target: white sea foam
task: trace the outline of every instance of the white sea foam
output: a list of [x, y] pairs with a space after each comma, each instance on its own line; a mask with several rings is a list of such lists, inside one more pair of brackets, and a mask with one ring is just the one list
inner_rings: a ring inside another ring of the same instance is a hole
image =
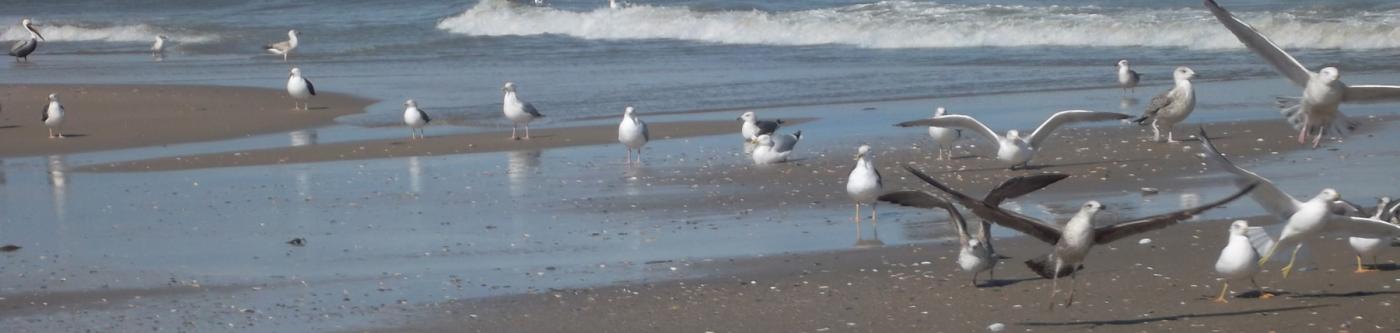
[[[701, 11], [683, 7], [634, 6], [619, 10], [599, 9], [582, 13], [545, 7], [512, 5], [503, 0], [484, 0], [462, 13], [442, 20], [436, 27], [452, 33], [477, 36], [498, 36], [560, 34], [585, 39], [619, 40], [636, 39], [673, 39], [727, 44], [804, 45], [840, 44], [868, 48], [921, 48], [1047, 46], [1144, 46], [1207, 49], [1243, 48], [1241, 44], [1203, 8], [1159, 9], [1126, 9], [1089, 6], [1037, 6], [959, 5], [904, 1], [886, 1], [870, 4], [787, 12], [741, 11]], [[1237, 14], [1286, 48], [1322, 48], [1371, 49], [1400, 47], [1400, 10], [1374, 12], [1354, 11], [1342, 13], [1295, 12], [1243, 12]]]
[[[163, 31], [145, 24], [108, 26], [102, 27], [89, 27], [81, 25], [63, 24], [44, 24], [35, 27], [47, 41], [106, 42], [153, 42], [156, 35], [164, 34], [169, 37], [173, 42], [191, 44], [218, 41], [218, 36], [209, 34], [185, 33]], [[29, 32], [17, 24], [4, 27], [0, 35], [0, 40], [18, 40], [30, 38]]]

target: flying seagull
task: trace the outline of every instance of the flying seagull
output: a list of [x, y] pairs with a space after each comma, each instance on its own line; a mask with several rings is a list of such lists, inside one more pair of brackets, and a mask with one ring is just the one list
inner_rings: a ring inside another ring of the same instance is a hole
[[[994, 282], [994, 269], [999, 260], [1004, 258], [996, 253], [992, 244], [990, 234], [991, 224], [985, 220], [981, 221], [977, 234], [971, 235], [962, 215], [950, 203], [931, 193], [924, 191], [899, 191], [879, 196], [879, 200], [903, 206], [931, 209], [945, 209], [949, 215], [950, 222], [959, 236], [960, 251], [957, 262], [963, 270], [973, 273], [972, 284], [976, 288], [979, 274], [985, 271], [989, 273], [988, 283]], [[1008, 180], [989, 192], [983, 202], [995, 206], [1006, 200], [1022, 196], [1048, 186], [1070, 176], [1062, 174], [1043, 174], [1039, 175], [1016, 177]]]
[[1289, 195], [1267, 179], [1254, 173], [1238, 167], [1228, 160], [1213, 144], [1202, 128], [1199, 135], [1206, 157], [1207, 163], [1232, 173], [1238, 186], [1250, 188], [1259, 187], [1250, 197], [1267, 211], [1286, 222], [1276, 244], [1269, 249], [1260, 261], [1261, 266], [1268, 261], [1280, 247], [1296, 244], [1288, 264], [1281, 270], [1284, 277], [1288, 276], [1292, 269], [1298, 253], [1303, 245], [1302, 241], [1323, 233], [1370, 238], [1387, 238], [1400, 236], [1400, 226], [1374, 219], [1364, 217], [1350, 216], [1348, 204], [1341, 201], [1340, 195], [1335, 189], [1325, 188], [1317, 195], [1307, 201], [1300, 201]]
[[[1047, 268], [1034, 259], [1026, 262], [1028, 267], [1052, 279], [1052, 301], [1058, 292], [1057, 280], [1062, 270], [1078, 266], [1087, 256], [1094, 245], [1101, 245], [1142, 233], [1164, 228], [1230, 202], [1254, 190], [1252, 185], [1224, 199], [1193, 208], [1134, 220], [1121, 221], [1100, 227], [1094, 227], [1093, 218], [1105, 207], [1097, 201], [1089, 201], [1083, 204], [1079, 212], [1061, 226], [1002, 209], [953, 190], [911, 167], [904, 166], [913, 174], [950, 195], [956, 201], [980, 217], [1054, 245]], [[1069, 274], [1072, 280], [1066, 307], [1072, 306], [1077, 272]], [[1053, 301], [1049, 307], [1054, 307]]]
[[1252, 51], [1261, 57], [1295, 85], [1304, 89], [1301, 97], [1279, 98], [1280, 111], [1299, 132], [1298, 140], [1300, 144], [1306, 143], [1307, 134], [1316, 135], [1312, 147], [1317, 148], [1323, 136], [1330, 134], [1344, 136], [1356, 127], [1357, 123], [1350, 120], [1339, 109], [1341, 103], [1372, 102], [1391, 100], [1400, 100], [1400, 86], [1390, 85], [1348, 85], [1340, 81], [1340, 73], [1336, 67], [1326, 67], [1317, 72], [1313, 72], [1252, 27], [1221, 7], [1213, 0], [1204, 0], [1205, 5], [1219, 21]]
[[970, 116], [962, 115], [948, 115], [932, 118], [903, 122], [895, 125], [900, 127], [931, 126], [946, 127], [968, 129], [981, 135], [991, 142], [997, 144], [997, 159], [1011, 164], [1011, 169], [1025, 168], [1053, 131], [1067, 124], [1086, 122], [1126, 119], [1132, 117], [1125, 114], [1110, 112], [1101, 112], [1081, 110], [1069, 110], [1055, 113], [1045, 121], [1028, 137], [1021, 137], [1018, 130], [1010, 130], [1006, 132], [1006, 136], [1000, 136], [988, 127]]
[[1175, 83], [1173, 87], [1154, 97], [1139, 118], [1132, 121], [1140, 125], [1147, 125], [1150, 121], [1154, 134], [1153, 141], [1162, 142], [1162, 132], [1166, 131], [1166, 141], [1172, 143], [1178, 142], [1173, 139], [1172, 130], [1175, 124], [1179, 123], [1189, 116], [1194, 110], [1196, 103], [1194, 91], [1190, 80], [1197, 75], [1191, 68], [1183, 66], [1177, 68], [1173, 73]]

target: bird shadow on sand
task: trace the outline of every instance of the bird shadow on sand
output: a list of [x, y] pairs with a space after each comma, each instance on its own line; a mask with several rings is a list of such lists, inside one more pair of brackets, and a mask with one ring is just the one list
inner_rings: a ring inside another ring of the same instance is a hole
[[1026, 322], [1018, 323], [1019, 325], [1052, 327], [1059, 326], [1089, 326], [1093, 327], [1106, 326], [1138, 325], [1157, 322], [1172, 321], [1187, 319], [1194, 319], [1251, 315], [1264, 313], [1296, 311], [1336, 306], [1336, 304], [1322, 304], [1316, 305], [1271, 308], [1252, 310], [1219, 312], [1211, 313], [1193, 313], [1129, 319], [1092, 321], [1056, 322]]
[[317, 107], [308, 107], [307, 110], [326, 110], [330, 109], [330, 107], [324, 106], [319, 106]]
[[89, 135], [83, 134], [63, 134], [62, 138], [79, 138], [88, 136]]
[[952, 170], [937, 172], [927, 172], [931, 174], [946, 174], [970, 172], [993, 171], [1032, 171], [1050, 168], [1071, 167], [1085, 166], [1117, 163], [1138, 162], [1148, 161], [1152, 159], [1121, 159], [1123, 160], [1099, 161], [1092, 161], [1057, 164], [1051, 164], [1033, 165], [1012, 170], [1006, 167], [994, 167], [958, 170]]
[[0, 126], [0, 129], [5, 129], [18, 128], [21, 126], [17, 125], [2, 125], [4, 126]]
[[980, 288], [996, 288], [1009, 286], [1017, 284], [1023, 282], [1037, 280], [1041, 280], [1043, 278], [1035, 277], [1033, 278], [1005, 279], [999, 279], [995, 280], [985, 281], [981, 284], [977, 286]]
[[1400, 291], [1354, 291], [1356, 292], [1342, 293], [1330, 293], [1308, 294], [1301, 294], [1289, 297], [1292, 298], [1309, 298], [1314, 299], [1337, 298], [1350, 298], [1365, 297], [1381, 295], [1400, 295]]

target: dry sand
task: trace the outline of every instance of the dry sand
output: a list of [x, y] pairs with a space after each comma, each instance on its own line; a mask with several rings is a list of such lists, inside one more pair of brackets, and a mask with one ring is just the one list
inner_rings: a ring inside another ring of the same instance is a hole
[[[4, 108], [0, 118], [0, 157], [60, 154], [238, 138], [252, 135], [288, 131], [331, 124], [336, 117], [362, 112], [372, 101], [342, 94], [322, 93], [314, 98], [309, 111], [291, 111], [292, 100], [282, 90], [212, 86], [106, 85], [0, 85], [0, 101]], [[49, 93], [56, 93], [67, 112], [63, 133], [70, 137], [50, 140], [46, 127], [39, 121]]]

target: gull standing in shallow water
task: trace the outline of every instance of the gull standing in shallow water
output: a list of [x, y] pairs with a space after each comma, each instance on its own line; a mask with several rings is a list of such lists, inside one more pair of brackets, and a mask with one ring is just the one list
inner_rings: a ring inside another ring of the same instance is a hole
[[764, 134], [757, 137], [757, 146], [752, 153], [752, 158], [756, 164], [773, 164], [787, 161], [794, 147], [801, 138], [802, 132], [798, 131], [793, 134]]
[[403, 115], [404, 121], [410, 128], [411, 132], [410, 140], [419, 139], [424, 138], [423, 127], [430, 123], [431, 119], [427, 113], [419, 107], [413, 99], [409, 99], [404, 104], [406, 108]]
[[264, 49], [269, 52], [276, 55], [284, 55], [284, 62], [288, 61], [288, 56], [299, 44], [299, 32], [296, 30], [288, 30], [288, 40], [275, 43], [264, 46]]
[[[953, 143], [960, 138], [961, 134], [960, 130], [953, 128], [948, 128], [936, 126], [929, 126], [928, 132], [930, 136], [938, 146], [938, 160], [943, 160], [945, 151], [950, 160], [953, 154]], [[934, 117], [935, 118], [947, 115], [947, 110], [943, 107], [935, 108]]]
[[[972, 286], [978, 287], [977, 279], [981, 272], [989, 272], [988, 284], [994, 282], [994, 268], [1000, 260], [1005, 258], [996, 253], [992, 245], [990, 234], [991, 224], [983, 220], [976, 235], [971, 235], [963, 217], [950, 203], [928, 192], [922, 191], [899, 191], [880, 196], [878, 200], [904, 206], [932, 209], [945, 209], [949, 215], [950, 221], [959, 236], [960, 251], [957, 262], [964, 271], [973, 273]], [[1008, 180], [989, 192], [983, 202], [996, 207], [1003, 201], [1036, 191], [1068, 177], [1063, 174], [1044, 174], [1040, 175], [1016, 177]]]
[[747, 142], [757, 142], [757, 137], [766, 134], [773, 134], [784, 122], [780, 119], [769, 121], [762, 121], [758, 120], [755, 113], [751, 111], [742, 114], [736, 120], [742, 121], [741, 134]]
[[164, 53], [164, 51], [166, 44], [169, 39], [166, 35], [156, 35], [154, 44], [150, 48], [153, 56], [158, 56]]
[[1331, 188], [1323, 189], [1318, 195], [1307, 201], [1299, 201], [1283, 191], [1270, 181], [1254, 173], [1238, 167], [1228, 160], [1213, 144], [1203, 129], [1199, 133], [1208, 164], [1225, 170], [1235, 175], [1237, 186], [1253, 188], [1258, 185], [1258, 190], [1253, 192], [1251, 198], [1270, 213], [1286, 222], [1276, 244], [1270, 247], [1259, 263], [1263, 266], [1281, 246], [1296, 245], [1288, 264], [1281, 269], [1284, 279], [1288, 276], [1292, 269], [1304, 241], [1322, 233], [1333, 233], [1345, 236], [1358, 236], [1368, 238], [1387, 238], [1400, 236], [1400, 226], [1369, 218], [1344, 215], [1348, 209], [1337, 191]]
[[933, 126], [959, 128], [971, 130], [981, 135], [989, 141], [997, 145], [997, 159], [1011, 164], [1010, 169], [1025, 168], [1053, 131], [1064, 125], [1075, 123], [1125, 119], [1132, 117], [1125, 114], [1110, 112], [1101, 112], [1081, 110], [1070, 110], [1057, 112], [1045, 121], [1028, 137], [1021, 137], [1018, 130], [1009, 130], [1004, 137], [998, 135], [988, 127], [970, 116], [960, 115], [948, 115], [925, 119], [903, 122], [895, 125], [902, 127], [925, 126]]
[[[309, 110], [309, 99], [316, 94], [313, 83], [310, 80], [303, 77], [299, 68], [294, 67], [290, 70], [287, 85], [287, 90], [290, 96], [294, 98], [294, 110]], [[305, 103], [305, 108], [302, 108], [302, 103]]]
[[9, 55], [15, 57], [17, 62], [21, 60], [28, 61], [28, 56], [36, 50], [40, 41], [46, 41], [42, 35], [34, 28], [30, 19], [26, 18], [21, 20], [21, 27], [27, 30], [30, 34], [30, 38], [16, 42], [9, 51]]
[[1263, 288], [1258, 285], [1254, 277], [1259, 270], [1258, 259], [1261, 253], [1272, 246], [1273, 241], [1262, 228], [1249, 226], [1247, 221], [1238, 220], [1231, 223], [1227, 244], [1222, 250], [1215, 265], [1215, 270], [1224, 280], [1221, 292], [1214, 302], [1221, 303], [1228, 303], [1225, 297], [1229, 290], [1229, 282], [1247, 279], [1256, 290], [1260, 292], [1259, 298], [1266, 299], [1273, 297], [1273, 294], [1265, 292]]
[[41, 120], [48, 129], [50, 138], [64, 138], [61, 128], [66, 117], [64, 108], [60, 103], [57, 93], [51, 93], [48, 97], [48, 102], [42, 111], [42, 116]]
[[1130, 69], [1128, 60], [1122, 59], [1117, 64], [1117, 76], [1118, 84], [1125, 94], [1131, 89], [1135, 93], [1135, 88], [1140, 81], [1140, 76], [1137, 72]]
[[[912, 167], [904, 166], [908, 171], [931, 185], [951, 195], [953, 199], [982, 218], [1023, 233], [1054, 246], [1048, 261], [1033, 259], [1026, 262], [1027, 266], [1042, 276], [1052, 279], [1052, 291], [1050, 309], [1054, 307], [1053, 299], [1058, 293], [1057, 279], [1065, 269], [1072, 271], [1069, 275], [1073, 281], [1077, 281], [1077, 268], [1087, 256], [1094, 245], [1103, 245], [1138, 234], [1164, 228], [1235, 200], [1254, 189], [1252, 185], [1224, 199], [1189, 209], [1132, 220], [1116, 222], [1102, 227], [1094, 227], [1093, 219], [1105, 207], [1097, 201], [1087, 201], [1078, 212], [1062, 226], [1042, 221], [1000, 208], [951, 189]], [[1069, 297], [1064, 306], [1068, 307], [1073, 304], [1075, 282], [1071, 282]]]
[[525, 102], [518, 97], [516, 88], [513, 82], [506, 82], [502, 89], [504, 97], [503, 106], [503, 111], [505, 115], [512, 123], [512, 140], [519, 140], [520, 138], [517, 134], [517, 127], [523, 125], [525, 129], [525, 134], [524, 139], [530, 139], [529, 128], [529, 123], [535, 119], [545, 117], [531, 103]]
[[646, 145], [649, 140], [649, 132], [646, 123], [641, 120], [637, 117], [633, 106], [627, 106], [624, 110], [623, 118], [619, 126], [618, 135], [618, 140], [624, 145], [627, 150], [627, 154], [625, 161], [630, 163], [632, 161], [631, 154], [634, 149], [637, 153], [636, 162], [641, 163], [642, 148]]
[[859, 232], [861, 219], [860, 206], [867, 203], [871, 205], [871, 217], [873, 225], [878, 229], [878, 222], [876, 206], [876, 200], [881, 193], [883, 187], [882, 178], [870, 155], [870, 146], [861, 144], [855, 157], [855, 164], [848, 176], [846, 187], [848, 194], [855, 202], [855, 215], [853, 219]]
[[1280, 111], [1299, 132], [1298, 143], [1306, 143], [1306, 138], [1310, 133], [1316, 136], [1313, 141], [1313, 148], [1318, 147], [1323, 136], [1329, 134], [1344, 136], [1356, 127], [1357, 123], [1350, 120], [1339, 109], [1342, 102], [1372, 102], [1390, 100], [1400, 100], [1400, 86], [1388, 85], [1348, 85], [1340, 81], [1340, 73], [1336, 67], [1325, 67], [1315, 74], [1251, 26], [1237, 18], [1212, 0], [1204, 0], [1205, 5], [1221, 23], [1252, 51], [1261, 57], [1290, 81], [1303, 89], [1303, 96], [1279, 98]]
[[1162, 142], [1162, 132], [1166, 131], [1166, 142], [1173, 143], [1179, 142], [1173, 139], [1172, 130], [1175, 124], [1179, 123], [1189, 116], [1194, 110], [1196, 102], [1191, 80], [1197, 74], [1191, 69], [1182, 65], [1173, 72], [1174, 86], [1168, 90], [1154, 97], [1141, 116], [1132, 121], [1140, 125], [1146, 125], [1150, 119], [1153, 129], [1155, 142]]

